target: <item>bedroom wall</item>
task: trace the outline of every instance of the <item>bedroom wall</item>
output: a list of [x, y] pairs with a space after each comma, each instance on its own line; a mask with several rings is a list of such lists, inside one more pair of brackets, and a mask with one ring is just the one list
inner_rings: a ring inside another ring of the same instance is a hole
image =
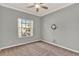
[[[73, 5], [72, 5], [68, 7], [64, 8], [53, 13], [47, 15], [43, 17], [42, 18], [41, 22], [42, 24], [42, 28], [41, 26], [42, 32], [41, 31], [42, 34], [41, 35], [43, 39], [44, 40], [52, 43], [53, 42], [62, 46], [70, 48], [74, 50], [78, 50], [79, 52], [79, 46], [78, 48], [79, 42], [79, 4], [75, 4]], [[52, 31], [51, 26], [52, 24], [56, 24], [57, 25], [57, 29], [54, 31]]]
[[[40, 17], [39, 17], [32, 15], [28, 14], [18, 11], [11, 9], [0, 6], [0, 48], [4, 48], [10, 46], [17, 45], [18, 44], [25, 43], [33, 41], [38, 41], [40, 37]], [[17, 22], [17, 17], [20, 17], [33, 20], [34, 24], [32, 25], [34, 25], [33, 32], [33, 37], [21, 38], [20, 40], [18, 37]]]
[[[2, 38], [2, 19], [1, 21], [2, 17], [0, 15], [0, 38]], [[0, 39], [0, 45], [2, 45], [1, 42], [2, 44], [2, 39]], [[0, 10], [1, 11], [1, 8]], [[1, 15], [1, 12], [0, 13]]]

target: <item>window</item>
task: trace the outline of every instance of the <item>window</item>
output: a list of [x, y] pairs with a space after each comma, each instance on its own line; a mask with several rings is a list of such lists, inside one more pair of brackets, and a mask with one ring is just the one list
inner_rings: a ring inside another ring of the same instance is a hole
[[33, 20], [26, 19], [20, 18], [18, 18], [18, 35], [20, 38], [23, 37], [28, 37], [33, 36]]

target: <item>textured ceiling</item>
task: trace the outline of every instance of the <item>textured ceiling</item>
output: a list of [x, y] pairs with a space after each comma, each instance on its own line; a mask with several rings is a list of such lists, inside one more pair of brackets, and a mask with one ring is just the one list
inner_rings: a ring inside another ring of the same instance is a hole
[[36, 12], [34, 8], [26, 8], [30, 5], [32, 5], [32, 3], [1, 3], [0, 5], [2, 5], [2, 6], [14, 9], [27, 13], [32, 14], [38, 16], [43, 16], [50, 13], [58, 10], [68, 6], [73, 4], [70, 3], [45, 3], [44, 5], [48, 6], [48, 9], [46, 10], [41, 8], [39, 12]]

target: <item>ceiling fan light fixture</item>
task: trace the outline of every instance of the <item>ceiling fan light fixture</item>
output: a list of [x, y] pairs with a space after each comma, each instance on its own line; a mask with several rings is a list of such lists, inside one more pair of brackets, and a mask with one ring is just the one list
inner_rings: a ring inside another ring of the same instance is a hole
[[40, 8], [40, 6], [41, 5], [37, 4], [36, 3], [35, 8]]

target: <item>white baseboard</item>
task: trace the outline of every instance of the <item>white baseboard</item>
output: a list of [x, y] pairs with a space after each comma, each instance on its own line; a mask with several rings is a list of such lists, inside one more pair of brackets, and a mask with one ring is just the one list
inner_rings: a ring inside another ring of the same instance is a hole
[[50, 44], [54, 45], [67, 50], [77, 53], [79, 53], [79, 51], [78, 51], [65, 47], [58, 44], [49, 42], [50, 41], [43, 40], [42, 41], [47, 43]]
[[34, 40], [29, 42], [23, 43], [18, 44], [5, 47], [0, 48], [0, 51], [4, 49], [10, 48], [22, 45], [35, 42], [39, 41], [41, 40]]

